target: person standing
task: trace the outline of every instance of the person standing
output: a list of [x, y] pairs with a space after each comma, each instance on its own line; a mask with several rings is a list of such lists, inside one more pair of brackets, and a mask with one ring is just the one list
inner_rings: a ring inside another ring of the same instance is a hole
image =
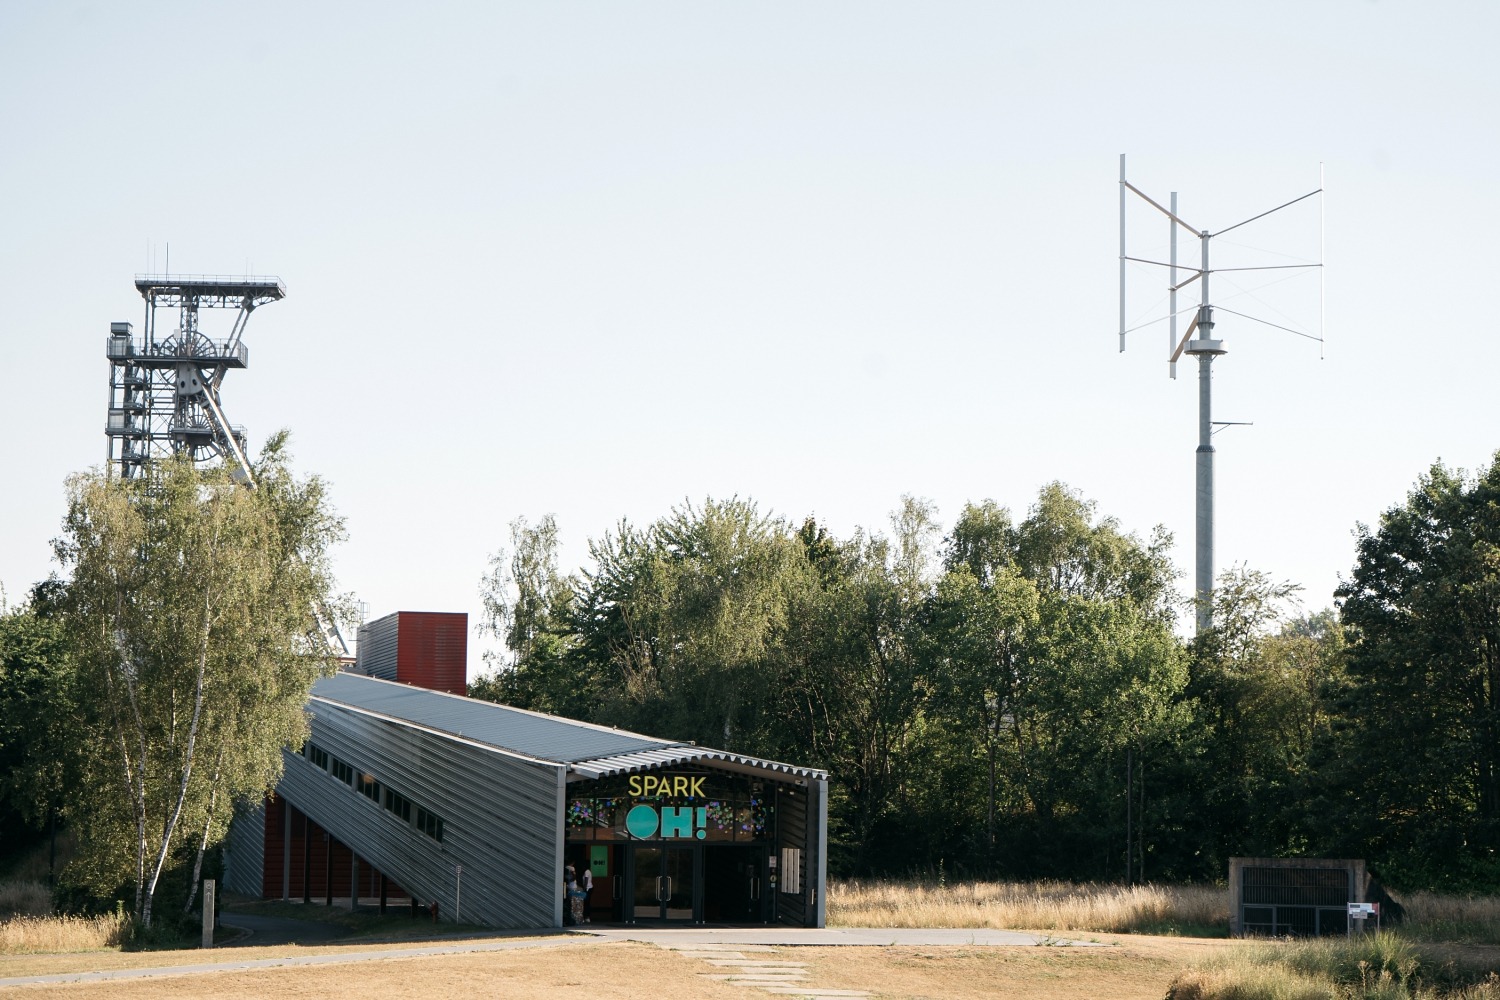
[[566, 863], [563, 873], [564, 903], [563, 921], [565, 925], [578, 924], [579, 909], [575, 895], [578, 890], [576, 871], [572, 863]]
[[587, 908], [593, 887], [593, 877], [590, 864], [585, 864], [581, 878], [582, 895], [581, 908], [582, 922], [586, 923], [591, 922], [587, 915]]

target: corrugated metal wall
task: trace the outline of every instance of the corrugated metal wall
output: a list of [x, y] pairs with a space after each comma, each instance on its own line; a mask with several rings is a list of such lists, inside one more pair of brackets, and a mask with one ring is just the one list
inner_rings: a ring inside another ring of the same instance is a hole
[[225, 886], [231, 891], [251, 897], [261, 895], [264, 864], [263, 854], [265, 815], [264, 803], [237, 806], [228, 834], [225, 847]]
[[807, 900], [809, 884], [808, 873], [809, 796], [805, 788], [779, 785], [776, 798], [777, 820], [777, 853], [783, 847], [797, 848], [801, 853], [800, 893], [789, 893], [782, 890], [787, 883], [785, 872], [780, 873], [776, 895], [776, 918], [778, 922], [801, 926], [809, 925]]
[[[423, 900], [438, 899], [444, 919], [453, 917], [458, 864], [462, 866], [462, 920], [504, 927], [554, 926], [559, 920], [560, 902], [558, 859], [561, 846], [561, 767], [521, 759], [319, 701], [312, 702], [312, 742], [443, 819], [445, 836], [441, 844], [296, 753], [285, 752], [285, 774], [277, 791], [324, 829], [332, 830], [362, 858]], [[336, 888], [342, 866], [347, 887], [348, 858], [333, 863]]]
[[467, 613], [400, 612], [396, 679], [402, 682], [452, 694], [466, 695], [467, 639]]
[[399, 612], [359, 626], [356, 654], [355, 673], [393, 681], [397, 680], [397, 653]]
[[354, 673], [460, 695], [466, 694], [467, 648], [467, 613], [409, 612], [392, 613], [360, 627]]

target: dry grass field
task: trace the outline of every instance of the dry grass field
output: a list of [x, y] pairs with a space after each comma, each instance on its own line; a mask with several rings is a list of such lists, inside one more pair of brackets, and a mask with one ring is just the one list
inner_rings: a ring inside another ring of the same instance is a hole
[[[623, 942], [551, 948], [188, 975], [119, 982], [11, 987], [0, 992], [9, 995], [88, 1000], [187, 1000], [191, 998], [254, 997], [258, 1000], [305, 1000], [344, 993], [445, 1000], [503, 996], [507, 1000], [551, 1000], [563, 994], [622, 1000], [650, 997], [654, 1000], [770, 1000], [766, 992], [705, 979], [701, 974], [724, 972], [699, 959], [643, 944]], [[1233, 948], [1232, 942], [1198, 942], [1186, 939], [1134, 938], [1114, 947], [932, 948], [809, 947], [777, 949], [774, 959], [808, 963], [808, 985], [870, 991], [882, 1000], [1021, 998], [1053, 1000], [1106, 997], [1122, 1000], [1160, 1000], [1179, 970], [1206, 949]], [[154, 964], [190, 964], [210, 957], [198, 951], [128, 956], [157, 959]], [[251, 951], [212, 952], [212, 960], [251, 958]], [[22, 974], [10, 959], [0, 959], [0, 977]], [[279, 949], [284, 954], [322, 952], [328, 949]]]
[[[999, 998], [1161, 1000], [1500, 1000], [1500, 977], [1485, 981], [1490, 970], [1500, 974], [1500, 900], [1414, 894], [1405, 899], [1409, 920], [1401, 933], [1357, 942], [1259, 942], [1227, 940], [1227, 892], [1210, 887], [1126, 887], [1052, 882], [1012, 883], [861, 882], [852, 880], [830, 884], [830, 925], [875, 927], [985, 927], [1048, 932], [1107, 945], [1103, 947], [787, 947], [766, 958], [807, 964], [808, 986], [865, 990], [879, 1000]], [[493, 996], [529, 1000], [581, 993], [596, 998], [770, 998], [764, 991], [703, 978], [723, 971], [700, 959], [644, 944], [548, 942], [546, 947], [447, 955], [368, 958], [368, 952], [415, 946], [435, 929], [423, 921], [396, 921], [253, 901], [246, 912], [332, 919], [341, 937], [332, 945], [169, 951], [122, 951], [119, 922], [22, 917], [0, 922], [0, 977], [247, 961], [287, 963], [255, 970], [226, 970], [99, 983], [19, 985], [0, 989], [5, 995], [168, 1000], [193, 997], [313, 998], [355, 989], [434, 1000]], [[331, 964], [297, 965], [299, 958], [342, 955], [351, 960]]]
[[1088, 931], [1107, 933], [1149, 933], [1226, 934], [1229, 920], [1227, 891], [1210, 886], [1127, 886], [1046, 881], [1028, 882], [958, 882], [939, 885], [932, 882], [854, 879], [829, 881], [829, 923], [838, 926], [889, 927], [978, 927], [1004, 929]]

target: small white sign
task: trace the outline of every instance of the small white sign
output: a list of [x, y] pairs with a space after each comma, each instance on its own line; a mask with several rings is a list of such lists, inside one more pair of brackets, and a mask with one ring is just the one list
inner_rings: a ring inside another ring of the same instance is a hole
[[1378, 903], [1348, 903], [1348, 916], [1357, 919], [1363, 919], [1379, 914], [1379, 907]]

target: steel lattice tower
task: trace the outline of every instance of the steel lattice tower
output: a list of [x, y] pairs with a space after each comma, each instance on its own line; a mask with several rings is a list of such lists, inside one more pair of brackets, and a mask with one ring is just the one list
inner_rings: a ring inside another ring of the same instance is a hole
[[[248, 470], [245, 428], [228, 424], [220, 402], [220, 389], [227, 370], [248, 367], [248, 350], [241, 339], [251, 311], [263, 304], [284, 298], [285, 289], [278, 277], [244, 277], [137, 275], [135, 285], [145, 301], [144, 335], [137, 339], [129, 322], [111, 322], [106, 352], [110, 365], [110, 395], [106, 433], [108, 440], [107, 466], [110, 472], [129, 479], [139, 474], [145, 462], [181, 453], [200, 464], [222, 457]], [[213, 340], [199, 327], [200, 309], [237, 309], [227, 340]], [[157, 329], [157, 308], [177, 309], [177, 326], [161, 335]]]

